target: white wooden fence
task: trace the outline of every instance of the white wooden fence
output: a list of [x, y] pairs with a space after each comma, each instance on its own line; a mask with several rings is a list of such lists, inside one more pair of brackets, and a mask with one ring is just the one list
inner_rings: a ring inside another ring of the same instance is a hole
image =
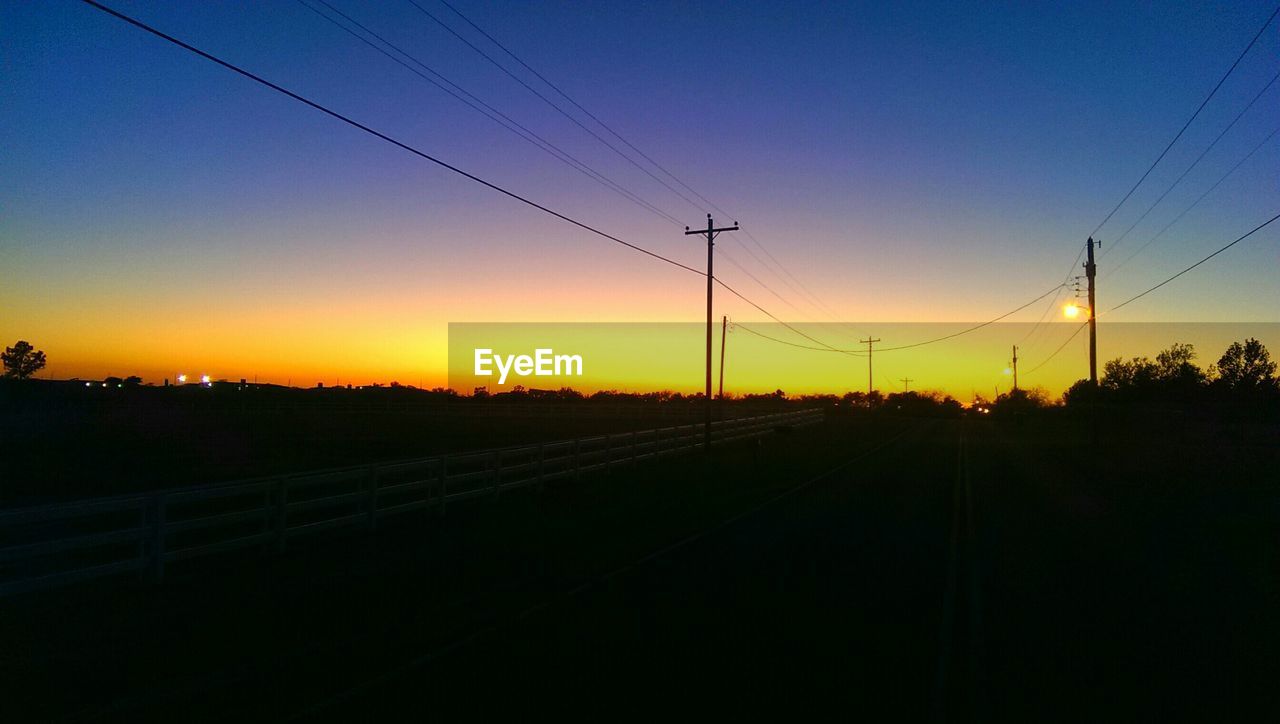
[[[677, 426], [405, 461], [102, 498], [0, 511], [0, 596], [62, 585], [106, 575], [135, 572], [154, 582], [162, 579], [167, 565], [195, 557], [239, 549], [281, 550], [291, 541], [338, 528], [375, 528], [382, 519], [403, 514], [443, 513], [448, 504], [470, 498], [499, 495], [505, 490], [542, 483], [703, 448], [703, 424]], [[712, 444], [760, 436], [781, 427], [794, 427], [822, 422], [823, 410], [811, 409], [712, 422]]]

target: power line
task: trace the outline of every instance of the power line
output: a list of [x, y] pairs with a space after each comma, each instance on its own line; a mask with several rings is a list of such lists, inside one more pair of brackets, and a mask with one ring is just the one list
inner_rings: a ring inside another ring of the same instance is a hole
[[1212, 185], [1158, 232], [1121, 262], [1113, 266], [1108, 276], [1122, 267], [1160, 238], [1165, 232], [1179, 221], [1247, 161], [1268, 142], [1280, 132], [1280, 126], [1277, 126], [1271, 133], [1260, 142]]
[[459, 168], [296, 93], [263, 78], [251, 72], [184, 42], [149, 25], [92, 0], [81, 0], [85, 4], [101, 11], [219, 65], [373, 136], [504, 195], [601, 237], [674, 266], [705, 277], [704, 272], [637, 245], [628, 242], [549, 208]]
[[[1040, 326], [1044, 323], [1050, 312], [1056, 304], [1058, 295], [1055, 295], [1037, 321], [1019, 343], [1022, 344], [1035, 333]], [[1070, 266], [1063, 280], [1059, 289], [1066, 288], [1076, 269], [1076, 265], [1079, 263], [1085, 252], [1085, 246], [1081, 245], [1080, 250]], [[1034, 343], [1030, 346], [1034, 347]]]
[[809, 335], [802, 332], [791, 325], [785, 322], [761, 306], [740, 293], [730, 286], [718, 278], [715, 278], [715, 282], [727, 291], [744, 301], [776, 322], [799, 336], [817, 344], [828, 351], [847, 354], [850, 354], [851, 350], [845, 350], [833, 347]]
[[[442, 4], [511, 58], [623, 144], [714, 210], [730, 218], [741, 218], [726, 211], [671, 172], [570, 96], [561, 88], [517, 55], [505, 45], [446, 0], [441, 0]], [[734, 239], [758, 263], [776, 276], [795, 294], [838, 321], [838, 316], [775, 258], [761, 242], [748, 229], [742, 228], [749, 240], [755, 244], [778, 269], [772, 269], [743, 243]], [[410, 0], [418, 9], [511, 77], [537, 95], [542, 96], [505, 68], [415, 2]], [[543, 97], [543, 99], [568, 117], [562, 109]]]
[[1062, 350], [1066, 349], [1066, 345], [1070, 344], [1071, 340], [1075, 339], [1075, 335], [1079, 335], [1081, 330], [1090, 325], [1088, 321], [1084, 321], [1075, 326], [1075, 330], [1060, 347], [1056, 349], [1038, 365], [1031, 368], [1027, 371], [1023, 372], [1024, 377], [1035, 372], [1045, 365], [1048, 365], [1048, 361], [1053, 358], [1057, 357], [1057, 353], [1062, 352]]
[[[1280, 213], [1270, 219], [1188, 267], [1141, 293], [1108, 310], [1107, 313], [1114, 311], [1156, 290], [1201, 265], [1280, 218]], [[1036, 372], [1056, 356], [1088, 325], [1088, 320], [1077, 326], [1074, 332], [1047, 358], [1035, 367], [1028, 371], [1024, 375]]]
[[1088, 236], [1096, 236], [1098, 232], [1130, 197], [1183, 134], [1236, 68], [1280, 10], [1279, 4], [1259, 29], [1255, 35], [1226, 72], [1189, 118], [1170, 142], [1119, 202], [1103, 219]]
[[514, 80], [597, 140], [695, 208], [705, 211], [695, 202], [654, 174], [584, 124], [553, 101], [545, 96], [464, 37], [414, 0], [407, 0], [418, 10]]
[[[815, 308], [825, 313], [835, 321], [841, 321], [836, 313], [820, 299], [799, 279], [794, 275], [769, 252], [767, 247], [754, 236], [749, 228], [744, 227], [743, 230], [747, 238], [759, 248], [777, 269], [777, 271], [769, 270], [776, 276], [798, 296], [804, 299]], [[762, 266], [769, 268], [765, 263], [761, 262]]]
[[[736, 237], [729, 237], [758, 264], [764, 269], [780, 280], [794, 293], [800, 298], [811, 305], [813, 304], [798, 291], [784, 278], [780, 276], [753, 251], [750, 247], [743, 243]], [[788, 303], [799, 312], [799, 308], [789, 302]], [[745, 229], [739, 229], [745, 231]]]
[[[883, 348], [879, 351], [896, 351], [914, 348], [948, 340], [977, 330], [993, 324], [1014, 314], [1038, 302], [1045, 297], [1059, 290], [1063, 285], [1055, 286], [1028, 302], [1012, 310], [990, 320], [971, 326], [960, 331], [925, 341], [893, 347]], [[794, 344], [790, 346], [840, 353], [858, 355], [860, 351], [856, 350], [834, 348], [798, 331], [793, 327], [782, 322], [770, 314], [769, 316], [792, 331], [823, 346], [819, 348], [814, 348], [803, 345]], [[762, 334], [756, 335], [769, 338]], [[742, 326], [740, 322], [735, 324]]]
[[1136, 226], [1140, 223], [1165, 199], [1217, 144], [1272, 86], [1280, 76], [1280, 70], [1271, 79], [1233, 119], [1177, 178], [1128, 228], [1120, 237], [1110, 243], [1108, 254], [1116, 249]]
[[[300, 4], [402, 66], [481, 113], [574, 168], [647, 210], [676, 225], [682, 224], [670, 214], [622, 186], [575, 157], [446, 78], [420, 60], [325, 0], [315, 0], [350, 23], [484, 107], [484, 110], [432, 79], [312, 6], [305, 0], [297, 0]], [[772, 295], [798, 312], [799, 308], [776, 292], [737, 261], [726, 255], [726, 259]], [[742, 245], [746, 251], [759, 261], [747, 246]]]
[[733, 322], [734, 329], [740, 329], [758, 337], [785, 345], [808, 350], [827, 352], [835, 351], [842, 352], [851, 356], [865, 356], [865, 354], [851, 350], [836, 350], [826, 347], [817, 347], [788, 341], [768, 335], [748, 327], [740, 322]]
[[443, 4], [464, 21], [505, 53], [575, 107], [644, 159], [709, 206], [714, 210], [728, 217], [737, 218], [719, 207], [687, 184], [618, 133], [611, 127], [576, 101], [558, 86], [540, 73], [446, 0], [440, 0]]
[[1051, 311], [1055, 308], [1064, 287], [1060, 288], [1054, 296], [1050, 298], [1050, 301], [1040, 316], [1026, 335], [1021, 338], [1017, 344], [1021, 345], [1025, 344], [1027, 340], [1031, 338], [1048, 317]]
[[731, 256], [722, 248], [719, 252], [720, 257], [737, 268], [758, 285], [771, 294], [780, 301], [802, 314], [805, 313], [790, 301], [780, 295]]
[[894, 347], [881, 348], [881, 352], [904, 350], [936, 343], [954, 338], [980, 329], [995, 323], [1031, 306], [1050, 294], [1058, 291], [1064, 285], [1058, 284], [1030, 301], [1012, 310], [992, 319], [948, 335], [916, 343]]
[[[777, 292], [765, 282], [750, 271], [743, 265], [738, 262], [722, 248], [719, 254], [768, 292], [801, 315], [818, 322], [811, 312], [804, 311], [794, 303]], [[747, 246], [738, 241], [736, 237], [728, 237], [733, 240], [766, 270], [768, 270], [785, 284], [801, 299], [820, 311], [826, 310], [825, 305], [819, 306], [815, 305], [816, 298], [811, 301], [789, 284], [785, 278], [780, 276], [767, 265]], [[837, 316], [828, 309], [826, 314], [840, 325], [844, 326]]]
[[[626, 241], [540, 204], [459, 168], [283, 87], [163, 32], [145, 23], [92, 0], [82, 0], [83, 3], [219, 65], [238, 74], [428, 161], [547, 214], [623, 246], [702, 277], [707, 277], [706, 273], [645, 248]], [[839, 350], [801, 332], [718, 278], [712, 277], [713, 281], [735, 296], [802, 337], [835, 351]]]
[[297, 0], [304, 7], [446, 93], [583, 174], [648, 211], [676, 225], [683, 225], [675, 217], [606, 176], [455, 83], [417, 58], [337, 8], [325, 0], [315, 0], [356, 27], [368, 34], [435, 77], [430, 77], [405, 62], [303, 0]]
[[1150, 288], [1109, 309], [1108, 313], [1115, 311], [1144, 296], [1162, 287], [1210, 260], [1280, 218], [1279, 213], [1248, 232], [1222, 247], [1188, 267]]

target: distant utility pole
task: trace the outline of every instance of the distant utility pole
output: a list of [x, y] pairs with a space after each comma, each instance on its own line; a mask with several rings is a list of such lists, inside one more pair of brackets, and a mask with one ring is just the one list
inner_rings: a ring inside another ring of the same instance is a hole
[[1091, 384], [1096, 386], [1097, 382], [1096, 349], [1096, 319], [1095, 288], [1096, 266], [1094, 256], [1094, 250], [1095, 244], [1100, 247], [1100, 243], [1089, 237], [1087, 243], [1087, 260], [1084, 266], [1088, 283], [1089, 329], [1089, 377]]
[[1018, 358], [1017, 353], [1018, 349], [1017, 345], [1013, 345], [1012, 350], [1013, 354], [1012, 359], [1013, 389], [1015, 392], [1019, 389], [1018, 384], [1017, 368]]
[[899, 378], [904, 384], [904, 392], [909, 392], [909, 383], [914, 380], [910, 378]]
[[720, 357], [719, 382], [718, 399], [723, 400], [724, 365], [725, 357], [725, 350], [727, 335], [727, 315], [722, 317], [722, 340]]
[[872, 345], [877, 342], [882, 341], [878, 338], [873, 339], [869, 337], [869, 338], [858, 342], [868, 344], [868, 396], [873, 392], [872, 357]]
[[704, 451], [709, 453], [711, 445], [712, 402], [712, 389], [713, 299], [713, 257], [714, 239], [719, 233], [738, 230], [738, 225], [736, 221], [733, 227], [715, 228], [712, 216], [708, 212], [706, 231], [694, 231], [686, 226], [685, 235], [705, 235], [707, 242], [707, 274], [706, 339], [706, 364], [705, 383], [706, 411], [704, 437]]

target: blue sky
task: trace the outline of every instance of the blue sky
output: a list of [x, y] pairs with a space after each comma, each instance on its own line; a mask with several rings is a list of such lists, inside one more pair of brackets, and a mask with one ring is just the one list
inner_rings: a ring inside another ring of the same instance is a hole
[[[849, 321], [981, 321], [1027, 301], [1061, 279], [1080, 244], [1177, 131], [1274, 8], [1262, 2], [1173, 4], [1071, 3], [1067, 7], [985, 3], [483, 3], [457, 0], [458, 8], [679, 178], [733, 214], [825, 305]], [[266, 336], [278, 325], [343, 327], [385, 345], [416, 334], [440, 341], [446, 322], [485, 319], [697, 320], [702, 291], [696, 280], [566, 226], [377, 141], [74, 1], [0, 7], [4, 81], [0, 86], [0, 253], [4, 336], [56, 337], [63, 330], [130, 328], [137, 338], [178, 334], [150, 311], [172, 307], [176, 321], [232, 315]], [[295, 2], [158, 3], [117, 0], [111, 6], [510, 189], [692, 266], [702, 266], [703, 252], [674, 225], [613, 194], [417, 78]], [[329, 1], [427, 64], [684, 223], [700, 224], [705, 212], [675, 196], [505, 76], [407, 2]], [[1276, 214], [1280, 140], [1273, 139], [1152, 247], [1108, 280], [1100, 307], [1140, 291]], [[1272, 227], [1146, 300], [1115, 314], [1122, 321], [1276, 321], [1280, 228]], [[1149, 179], [1101, 232], [1105, 274], [1111, 241], [1120, 235], [1275, 74], [1280, 43], [1274, 23]], [[1122, 244], [1120, 258], [1137, 248], [1280, 124], [1278, 83]], [[829, 319], [727, 239], [720, 249], [796, 306], [783, 303], [729, 262], [721, 276], [786, 319]], [[502, 62], [511, 61], [435, 0], [417, 1]], [[749, 319], [754, 310], [726, 299], [723, 312]], [[311, 347], [301, 344], [274, 353], [302, 359]]]

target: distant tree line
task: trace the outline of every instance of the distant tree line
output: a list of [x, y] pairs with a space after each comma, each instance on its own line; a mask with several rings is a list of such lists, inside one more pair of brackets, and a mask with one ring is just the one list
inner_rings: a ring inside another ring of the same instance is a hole
[[24, 340], [19, 340], [14, 346], [6, 348], [0, 359], [2, 359], [5, 377], [15, 379], [27, 379], [46, 366], [46, 360], [44, 351], [35, 350], [31, 344]]
[[1088, 402], [1214, 404], [1265, 408], [1280, 404], [1280, 381], [1276, 376], [1277, 364], [1271, 360], [1269, 352], [1259, 340], [1252, 338], [1230, 345], [1214, 364], [1203, 370], [1195, 364], [1196, 352], [1192, 344], [1175, 343], [1152, 359], [1146, 357], [1116, 358], [1105, 363], [1102, 377], [1096, 387], [1087, 380], [1079, 380], [1064, 393], [1063, 402], [1069, 406]]
[[[1060, 403], [1068, 408], [1090, 404], [1133, 405], [1169, 404], [1211, 406], [1228, 410], [1259, 413], [1280, 419], [1280, 378], [1276, 378], [1277, 364], [1261, 341], [1253, 338], [1231, 344], [1206, 370], [1195, 364], [1197, 354], [1192, 344], [1174, 343], [1151, 359], [1147, 357], [1117, 358], [1104, 363], [1102, 377], [1096, 386], [1083, 379], [1073, 384], [1063, 395]], [[965, 409], [958, 400], [939, 392], [919, 391], [884, 394], [879, 391], [789, 396], [779, 388], [773, 392], [726, 395], [727, 401], [767, 404], [801, 403], [848, 409], [889, 410], [912, 414], [957, 416]], [[702, 392], [687, 394], [668, 390], [649, 392], [626, 392], [606, 389], [587, 394], [567, 387], [551, 390], [529, 389], [517, 384], [511, 390], [491, 393], [485, 387], [474, 388], [471, 402], [497, 401], [514, 402], [700, 403], [706, 399]], [[976, 396], [970, 409], [1002, 415], [1058, 406], [1042, 388], [1012, 390], [991, 401]], [[355, 389], [338, 387], [313, 390], [325, 394], [367, 394], [464, 400], [455, 390], [441, 387], [422, 389], [393, 382], [387, 388], [377, 383]], [[45, 355], [25, 341], [19, 341], [2, 353], [5, 378], [27, 380], [46, 365]], [[106, 377], [103, 387], [134, 388], [142, 386], [141, 377]], [[287, 391], [291, 389], [273, 385], [253, 385], [251, 389]], [[308, 390], [292, 390], [300, 395]]]

